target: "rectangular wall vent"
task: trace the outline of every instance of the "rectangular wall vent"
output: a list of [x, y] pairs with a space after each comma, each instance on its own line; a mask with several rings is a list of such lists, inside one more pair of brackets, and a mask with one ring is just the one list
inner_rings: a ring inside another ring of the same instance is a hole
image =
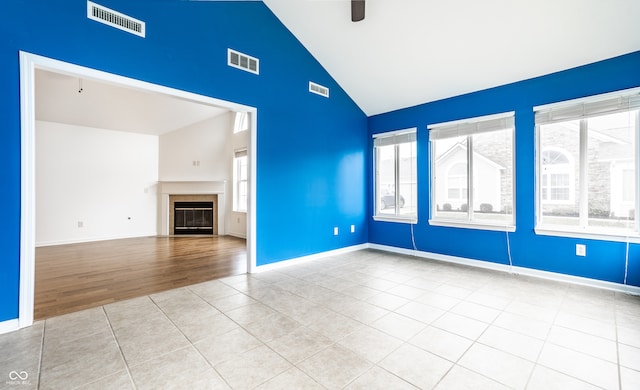
[[145, 38], [145, 23], [141, 21], [118, 12], [92, 2], [88, 0], [87, 5], [87, 17], [90, 19], [119, 29]]
[[309, 91], [316, 94], [323, 96], [327, 98], [329, 97], [329, 88], [323, 86], [316, 83], [310, 81], [309, 84]]
[[228, 49], [228, 65], [233, 67], [247, 71], [255, 74], [259, 74], [259, 59], [247, 55], [231, 49]]

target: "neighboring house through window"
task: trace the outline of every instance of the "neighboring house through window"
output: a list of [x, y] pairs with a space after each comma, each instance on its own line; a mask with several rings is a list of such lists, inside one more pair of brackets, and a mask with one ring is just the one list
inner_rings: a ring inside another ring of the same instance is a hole
[[542, 166], [541, 179], [540, 184], [542, 201], [551, 204], [568, 204], [573, 201], [575, 188], [573, 173], [574, 168], [573, 159], [565, 152], [556, 148], [550, 147], [542, 151], [541, 162]]
[[465, 163], [457, 162], [449, 170], [447, 177], [447, 200], [454, 202], [466, 202], [467, 196], [467, 168]]
[[567, 102], [563, 102], [534, 108], [536, 127], [538, 158], [538, 195], [536, 232], [560, 235], [564, 232], [576, 234], [602, 234], [623, 237], [637, 234], [639, 152], [638, 145], [639, 128], [640, 90], [636, 89]]
[[438, 124], [428, 125], [431, 148], [432, 196], [432, 210], [429, 224], [497, 230], [514, 230], [514, 219], [513, 209], [514, 197], [514, 155], [513, 151], [514, 127], [514, 112]]

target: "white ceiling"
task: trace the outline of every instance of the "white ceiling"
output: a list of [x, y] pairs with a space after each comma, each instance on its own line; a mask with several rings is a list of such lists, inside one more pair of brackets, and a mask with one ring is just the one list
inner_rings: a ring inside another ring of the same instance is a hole
[[354, 23], [350, 21], [350, 0], [265, 0], [263, 1], [328, 71], [368, 116], [522, 80], [640, 50], [640, 0], [367, 0], [365, 21]]
[[[43, 70], [36, 70], [35, 95], [36, 119], [88, 127], [158, 135], [179, 129], [228, 112], [226, 109], [184, 100], [167, 95], [139, 90], [92, 80], [75, 77]], [[82, 92], [78, 91], [82, 85]]]

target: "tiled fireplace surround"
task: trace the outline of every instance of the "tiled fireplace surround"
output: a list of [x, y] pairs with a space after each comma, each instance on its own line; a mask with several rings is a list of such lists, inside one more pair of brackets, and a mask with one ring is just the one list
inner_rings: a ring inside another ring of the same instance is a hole
[[224, 223], [225, 217], [225, 198], [226, 182], [222, 181], [194, 181], [190, 182], [159, 182], [160, 198], [160, 235], [173, 235], [174, 221], [173, 207], [176, 201], [214, 201], [214, 235], [225, 235]]

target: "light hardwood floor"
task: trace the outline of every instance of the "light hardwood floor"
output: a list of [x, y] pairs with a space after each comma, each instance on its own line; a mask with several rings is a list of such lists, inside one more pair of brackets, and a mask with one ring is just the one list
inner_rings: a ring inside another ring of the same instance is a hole
[[36, 248], [35, 299], [34, 319], [43, 319], [123, 300], [228, 276], [246, 273], [246, 240], [229, 236], [191, 237], [147, 237], [43, 247]]

